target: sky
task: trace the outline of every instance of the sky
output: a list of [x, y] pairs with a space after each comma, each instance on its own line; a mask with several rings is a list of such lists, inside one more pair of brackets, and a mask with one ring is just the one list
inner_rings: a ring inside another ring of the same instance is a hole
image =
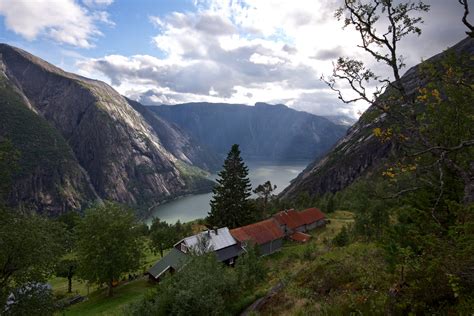
[[[387, 68], [375, 62], [357, 46], [359, 42], [358, 33], [351, 28], [342, 29], [343, 23], [334, 17], [334, 12], [341, 4], [341, 0], [81, 0], [0, 0], [0, 41], [26, 50], [67, 71], [107, 82], [122, 94], [145, 104], [172, 104], [203, 101], [247, 104], [252, 105], [257, 102], [280, 103], [296, 109], [322, 115], [345, 115], [356, 117], [369, 106], [363, 103], [345, 104], [319, 78], [332, 74], [332, 63], [340, 56], [359, 58], [383, 77], [390, 75]], [[456, 43], [465, 37], [465, 29], [461, 22], [462, 9], [456, 0], [427, 0], [432, 9], [423, 15], [422, 36], [410, 36], [403, 41], [400, 48], [408, 68]], [[348, 87], [340, 87], [349, 95]]]

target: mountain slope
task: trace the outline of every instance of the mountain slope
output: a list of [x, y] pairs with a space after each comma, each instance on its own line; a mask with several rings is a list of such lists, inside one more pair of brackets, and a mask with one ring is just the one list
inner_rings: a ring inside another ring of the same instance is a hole
[[133, 100], [127, 99], [130, 105], [138, 112], [139, 112], [157, 135], [163, 144], [174, 156], [187, 163], [209, 171], [213, 171], [219, 169], [223, 162], [218, 157], [213, 151], [201, 145], [184, 131], [180, 129], [177, 125], [169, 122], [163, 119], [157, 115], [147, 107]]
[[326, 152], [346, 132], [346, 127], [335, 124], [325, 118], [291, 109], [283, 105], [271, 105], [263, 103], [258, 103], [254, 106], [250, 106], [234, 104], [190, 103], [170, 106], [150, 106], [149, 108], [163, 118], [174, 123], [201, 142], [221, 155], [226, 155], [233, 143], [239, 144], [244, 158], [249, 159], [269, 160], [278, 161], [311, 159]]
[[[188, 157], [187, 161], [182, 161], [169, 150], [139, 112], [132, 107], [127, 100], [105, 83], [70, 74], [22, 50], [0, 43], [0, 50], [4, 73], [10, 85], [24, 96], [25, 104], [31, 111], [48, 122], [51, 128], [55, 129], [66, 141], [80, 166], [86, 171], [95, 190], [101, 198], [139, 206], [148, 206], [178, 195], [190, 193], [204, 188], [209, 189], [210, 183], [205, 180], [199, 181], [202, 176], [197, 172], [188, 175], [186, 165], [193, 163], [194, 157]], [[172, 142], [173, 134], [167, 141], [168, 145]]]
[[19, 91], [9, 83], [4, 73], [0, 71], [0, 139], [5, 138], [10, 140], [21, 153], [19, 163], [21, 167], [14, 180], [15, 185], [9, 199], [12, 204], [17, 204], [22, 208], [32, 208], [41, 213], [52, 214], [58, 214], [70, 209], [77, 209], [83, 205], [98, 199], [97, 195], [87, 175], [77, 162], [71, 149], [63, 137], [42, 118], [28, 108], [26, 101]]
[[[373, 129], [382, 126], [387, 118], [385, 114], [380, 115], [378, 110], [372, 105], [347, 132], [346, 136], [337, 143], [332, 150], [323, 157], [318, 158], [305, 169], [279, 196], [286, 198], [293, 198], [301, 193], [306, 192], [313, 196], [317, 196], [330, 192], [336, 192], [343, 189], [361, 177], [368, 176], [382, 166], [391, 155], [397, 155], [397, 150], [392, 142], [381, 143], [373, 134]], [[407, 93], [411, 94], [419, 87], [423, 85], [420, 78], [420, 64], [408, 70], [401, 79]], [[474, 52], [474, 39], [466, 38], [448, 50], [458, 53], [466, 53], [472, 56]], [[446, 52], [431, 57], [428, 61], [433, 62], [439, 60]]]

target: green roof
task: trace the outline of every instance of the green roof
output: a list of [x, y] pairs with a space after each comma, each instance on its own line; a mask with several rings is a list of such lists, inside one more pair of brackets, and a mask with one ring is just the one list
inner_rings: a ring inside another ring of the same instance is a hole
[[172, 248], [170, 252], [149, 269], [147, 272], [149, 274], [155, 278], [157, 278], [169, 269], [172, 268], [175, 270], [179, 270], [189, 258], [186, 254], [174, 248]]

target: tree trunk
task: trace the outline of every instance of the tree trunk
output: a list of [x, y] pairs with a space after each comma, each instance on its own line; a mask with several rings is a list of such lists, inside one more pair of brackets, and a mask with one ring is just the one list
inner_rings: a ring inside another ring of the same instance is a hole
[[72, 275], [68, 275], [68, 293], [72, 293]]
[[113, 279], [110, 279], [108, 283], [108, 294], [107, 292], [108, 297], [112, 297], [113, 295]]

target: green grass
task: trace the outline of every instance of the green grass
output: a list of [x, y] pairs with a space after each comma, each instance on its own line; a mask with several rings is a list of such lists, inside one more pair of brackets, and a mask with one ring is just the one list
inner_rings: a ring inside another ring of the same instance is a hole
[[[74, 278], [72, 285], [72, 294], [67, 294], [67, 289], [68, 283], [67, 278], [55, 277], [48, 281], [52, 286], [54, 294], [59, 298], [76, 295], [78, 294], [89, 297], [89, 300], [72, 306], [65, 311], [65, 315], [117, 315], [121, 313], [123, 307], [138, 300], [145, 295], [147, 291], [152, 285], [148, 283], [146, 278], [139, 279], [131, 282], [124, 283], [114, 288], [114, 296], [110, 298], [106, 296], [106, 289], [100, 289], [95, 286], [90, 286], [88, 291], [86, 282]], [[142, 276], [145, 271], [162, 257], [158, 254], [153, 253], [146, 245], [142, 266], [134, 273]], [[169, 251], [165, 249], [164, 256]]]
[[98, 290], [90, 294], [87, 301], [74, 305], [64, 311], [64, 315], [123, 315], [123, 308], [129, 304], [140, 300], [152, 286], [145, 277], [141, 279], [137, 280], [120, 285], [114, 288], [114, 297], [107, 297], [107, 289]]

